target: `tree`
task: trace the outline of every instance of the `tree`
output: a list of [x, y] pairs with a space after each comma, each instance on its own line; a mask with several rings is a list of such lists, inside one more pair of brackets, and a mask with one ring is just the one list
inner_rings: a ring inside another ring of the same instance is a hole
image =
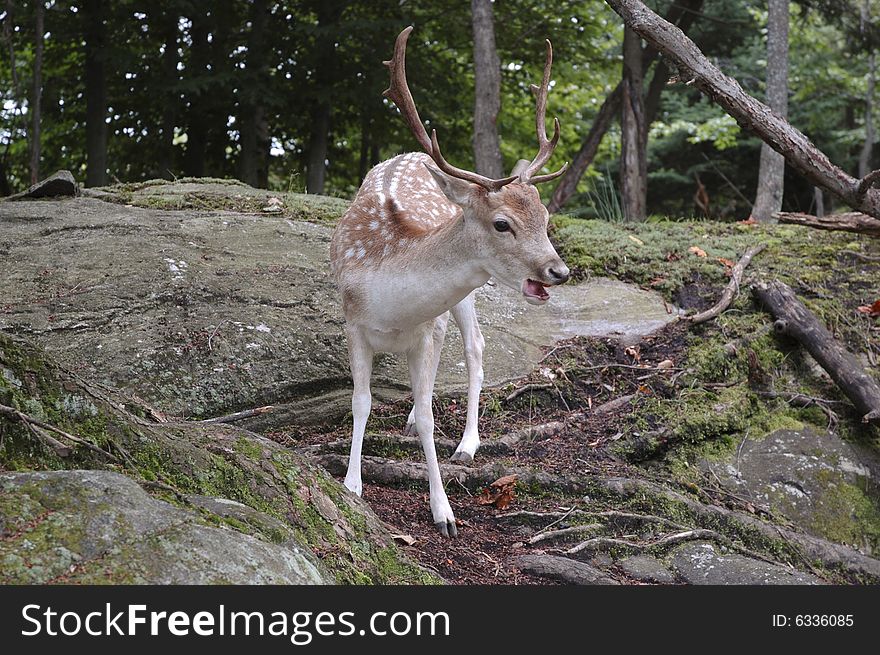
[[[868, 65], [867, 86], [865, 98], [865, 137], [859, 159], [858, 175], [863, 179], [871, 170], [873, 147], [875, 136], [875, 132], [873, 120], [873, 99], [876, 82], [876, 55], [873, 49], [873, 44], [869, 44], [870, 52], [868, 58]], [[860, 26], [860, 34], [865, 41], [868, 34], [868, 29], [871, 24], [871, 13], [870, 0], [865, 0], [861, 7]]]
[[[571, 165], [556, 187], [548, 204], [548, 210], [552, 213], [558, 212], [576, 192], [578, 183], [597, 155], [602, 140], [613, 122], [614, 116], [619, 114], [623, 87], [622, 80], [604, 100], [593, 121], [590, 129], [580, 148], [572, 160]], [[680, 28], [686, 34], [700, 13], [704, 0], [682, 0], [672, 3], [665, 19]], [[668, 80], [669, 72], [665, 62], [658, 62], [650, 87], [646, 101], [646, 119], [648, 127], [654, 121], [660, 105], [660, 95]], [[642, 69], [647, 70], [658, 56], [657, 50], [650, 47], [643, 49]]]
[[103, 0], [83, 0], [82, 7], [83, 34], [85, 42], [86, 147], [87, 151], [87, 165], [86, 186], [102, 186], [107, 184], [107, 161], [108, 131], [106, 119], [107, 109], [107, 90], [106, 69], [107, 51], [106, 8]]
[[33, 86], [30, 110], [31, 114], [30, 157], [30, 169], [31, 183], [34, 184], [39, 181], [40, 173], [41, 139], [40, 134], [41, 126], [42, 75], [44, 36], [44, 16], [45, 8], [42, 0], [38, 0], [35, 5], [35, 51], [33, 73]]
[[497, 127], [497, 120], [501, 104], [501, 81], [500, 62], [496, 47], [492, 4], [492, 0], [472, 0], [471, 4], [474, 45], [475, 97], [473, 131], [473, 146], [476, 172], [487, 177], [498, 179], [504, 176], [503, 163]]
[[[789, 0], [768, 0], [768, 17], [766, 99], [767, 105], [784, 119], [788, 117], [788, 57], [789, 25]], [[774, 213], [780, 211], [782, 207], [784, 184], [785, 158], [765, 143], [761, 148], [757, 193], [752, 215], [757, 221], [766, 222], [772, 220]]]
[[269, 14], [266, 0], [255, 0], [251, 6], [250, 18], [251, 28], [248, 38], [247, 53], [247, 76], [243, 84], [238, 123], [240, 134], [239, 179], [255, 187], [266, 188], [268, 184], [269, 131], [266, 108], [263, 99], [269, 86], [267, 30]]
[[880, 191], [872, 187], [880, 178], [880, 171], [869, 174], [860, 180], [854, 178], [837, 166], [802, 133], [777, 114], [745, 92], [738, 82], [723, 73], [703, 55], [693, 42], [679, 30], [658, 16], [638, 0], [605, 0], [631, 28], [673, 62], [692, 85], [717, 103], [744, 128], [750, 130], [785, 156], [788, 163], [811, 182], [829, 191], [853, 208], [880, 219]]
[[624, 216], [628, 221], [644, 221], [647, 215], [646, 203], [647, 195], [647, 128], [644, 101], [641, 39], [632, 29], [626, 28], [624, 33], [623, 52], [623, 82], [621, 98], [621, 146], [620, 173], [622, 205]]
[[317, 19], [316, 40], [314, 46], [313, 77], [314, 83], [322, 87], [314, 91], [307, 150], [306, 171], [306, 193], [317, 194], [324, 193], [331, 115], [331, 96], [337, 79], [339, 64], [336, 54], [336, 30], [344, 9], [344, 4], [336, 0], [326, 0], [318, 3], [316, 10]]

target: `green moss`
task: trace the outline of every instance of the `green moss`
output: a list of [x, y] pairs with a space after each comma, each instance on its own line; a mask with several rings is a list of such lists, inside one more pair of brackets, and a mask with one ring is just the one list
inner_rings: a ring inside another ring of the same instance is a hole
[[823, 486], [823, 492], [812, 512], [813, 521], [811, 527], [815, 532], [831, 540], [863, 547], [868, 546], [872, 552], [880, 552], [880, 498], [872, 499], [865, 483], [864, 489], [843, 480], [837, 472], [823, 470], [816, 473]]

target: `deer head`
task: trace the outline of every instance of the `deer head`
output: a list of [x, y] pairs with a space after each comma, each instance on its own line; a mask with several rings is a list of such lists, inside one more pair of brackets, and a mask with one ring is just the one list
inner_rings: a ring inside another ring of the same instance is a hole
[[434, 163], [424, 163], [446, 198], [463, 209], [464, 229], [469, 232], [476, 247], [476, 252], [487, 273], [503, 284], [520, 292], [531, 304], [543, 304], [550, 297], [545, 288], [563, 283], [569, 278], [569, 270], [557, 253], [547, 235], [549, 215], [541, 200], [535, 185], [552, 180], [566, 172], [567, 163], [554, 173], [538, 174], [552, 155], [559, 138], [559, 121], [555, 118], [553, 138], [547, 139], [545, 123], [546, 106], [552, 62], [552, 45], [547, 41], [546, 59], [541, 86], [531, 86], [536, 99], [536, 128], [539, 145], [538, 154], [530, 161], [521, 159], [508, 178], [492, 179], [448, 164], [441, 151], [436, 130], [429, 137], [416, 108], [406, 80], [405, 63], [406, 44], [412, 29], [410, 25], [397, 36], [393, 58], [383, 63], [391, 70], [391, 85], [383, 94], [395, 103], [413, 134]]

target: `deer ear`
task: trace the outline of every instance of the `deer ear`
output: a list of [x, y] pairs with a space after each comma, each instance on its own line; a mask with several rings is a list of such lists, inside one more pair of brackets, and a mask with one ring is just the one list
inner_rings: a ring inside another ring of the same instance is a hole
[[470, 204], [473, 195], [473, 191], [476, 185], [461, 179], [446, 174], [430, 163], [425, 162], [424, 165], [434, 178], [441, 190], [448, 199], [455, 204], [462, 206]]

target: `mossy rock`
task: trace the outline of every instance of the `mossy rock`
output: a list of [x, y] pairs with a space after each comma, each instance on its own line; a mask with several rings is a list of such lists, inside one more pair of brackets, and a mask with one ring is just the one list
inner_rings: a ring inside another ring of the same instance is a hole
[[80, 446], [68, 457], [61, 457], [36, 439], [21, 422], [5, 417], [0, 418], [0, 470], [17, 472], [62, 469], [103, 469], [117, 472], [143, 482], [166, 501], [189, 510], [206, 525], [228, 528], [268, 544], [286, 546], [297, 544], [314, 553], [336, 582], [372, 584], [436, 583], [440, 580], [411, 561], [394, 543], [387, 529], [364, 501], [347, 491], [324, 471], [271, 440], [229, 425], [209, 423], [154, 423], [139, 417], [147, 412], [130, 400], [124, 400], [110, 390], [96, 388], [60, 367], [33, 345], [0, 332], [0, 401], [90, 442], [115, 455], [115, 462]]
[[295, 543], [273, 544], [229, 528], [208, 526], [197, 513], [151, 497], [128, 476], [107, 471], [54, 471], [46, 472], [0, 473], [0, 584], [74, 583], [79, 584], [327, 584], [336, 581], [305, 547]]

